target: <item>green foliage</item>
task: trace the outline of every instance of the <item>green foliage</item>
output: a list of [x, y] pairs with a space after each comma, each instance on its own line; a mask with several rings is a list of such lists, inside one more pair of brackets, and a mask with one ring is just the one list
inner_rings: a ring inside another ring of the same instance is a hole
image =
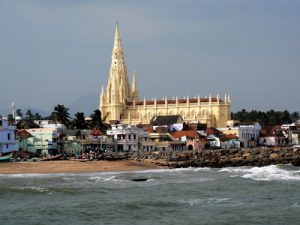
[[15, 122], [12, 114], [8, 114], [7, 119], [9, 125], [13, 125], [14, 123]]
[[25, 119], [29, 121], [33, 121], [34, 120], [34, 116], [31, 110], [29, 108], [26, 113], [26, 115]]
[[24, 116], [23, 115], [22, 110], [21, 109], [17, 109], [16, 111], [16, 115], [20, 117]]
[[86, 121], [85, 122], [85, 117], [83, 112], [77, 112], [75, 115], [75, 117], [72, 121], [71, 123], [71, 127], [77, 129], [87, 129], [88, 127], [88, 125]]
[[107, 128], [105, 124], [103, 124], [102, 119], [102, 115], [100, 110], [95, 110], [93, 114], [91, 116], [90, 128], [94, 129], [98, 129], [102, 131], [108, 130], [107, 129]]
[[63, 105], [58, 104], [58, 105], [54, 107], [54, 110], [51, 115], [51, 118], [57, 122], [60, 123], [64, 124], [67, 128], [68, 126], [69, 128], [70, 122], [69, 118], [70, 120], [69, 108], [67, 108]]
[[270, 110], [266, 112], [258, 111], [254, 110], [250, 111], [249, 112], [244, 109], [242, 109], [242, 110], [235, 113], [232, 113], [232, 119], [237, 120], [241, 122], [258, 122], [262, 125], [265, 126], [269, 126], [281, 124], [290, 123], [294, 122], [300, 118], [299, 113], [300, 112], [295, 112], [291, 113], [286, 110], [282, 111], [278, 111]]
[[42, 118], [42, 117], [39, 113], [35, 113], [34, 116], [34, 120], [41, 120]]

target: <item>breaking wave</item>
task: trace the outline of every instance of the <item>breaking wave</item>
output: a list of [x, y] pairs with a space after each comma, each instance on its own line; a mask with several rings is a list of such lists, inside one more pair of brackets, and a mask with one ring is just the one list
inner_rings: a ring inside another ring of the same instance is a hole
[[298, 168], [290, 165], [269, 165], [271, 166], [259, 167], [252, 167], [224, 168], [219, 171], [220, 172], [227, 172], [233, 174], [230, 176], [235, 177], [241, 177], [246, 179], [250, 179], [258, 181], [300, 181], [300, 171], [295, 169], [299, 169]]

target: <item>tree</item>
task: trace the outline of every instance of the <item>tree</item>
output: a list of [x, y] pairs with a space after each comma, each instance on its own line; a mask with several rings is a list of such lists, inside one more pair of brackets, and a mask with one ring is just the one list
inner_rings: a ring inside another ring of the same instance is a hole
[[34, 115], [34, 119], [37, 120], [41, 120], [42, 118], [42, 116], [38, 113], [36, 112]]
[[29, 121], [33, 121], [34, 120], [34, 116], [31, 110], [29, 108], [26, 113], [26, 115], [25, 119]]
[[69, 108], [67, 108], [63, 105], [58, 104], [58, 105], [54, 107], [54, 110], [51, 115], [52, 119], [59, 123], [61, 123], [67, 126], [67, 128], [70, 124], [70, 120]]
[[85, 117], [83, 112], [78, 112], [75, 114], [75, 118], [72, 120], [71, 125], [73, 128], [78, 129], [87, 129], [88, 126], [86, 120], [85, 122]]
[[7, 119], [9, 125], [13, 125], [15, 121], [12, 114], [8, 114]]
[[258, 122], [263, 126], [271, 126], [280, 124], [289, 123], [295, 122], [299, 118], [299, 114], [298, 112], [290, 113], [286, 110], [282, 111], [278, 111], [270, 110], [266, 112], [264, 112], [253, 110], [249, 112], [247, 112], [244, 108], [243, 110], [235, 113], [232, 113], [232, 118], [241, 122], [248, 122], [252, 121], [254, 122]]
[[100, 110], [94, 110], [94, 112], [91, 116], [91, 120], [92, 119], [90, 123], [90, 126], [93, 130], [93, 128], [98, 129], [102, 131], [106, 131], [107, 129], [107, 127], [104, 123], [103, 125], [102, 119], [102, 115]]
[[17, 109], [16, 111], [16, 115], [20, 117], [24, 116], [23, 115], [22, 111], [20, 110], [22, 109]]

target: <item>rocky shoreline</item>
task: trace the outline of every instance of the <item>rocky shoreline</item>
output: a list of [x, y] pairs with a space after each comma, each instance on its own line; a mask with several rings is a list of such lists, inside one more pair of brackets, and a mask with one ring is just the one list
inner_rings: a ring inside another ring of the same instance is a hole
[[100, 153], [96, 155], [88, 155], [84, 158], [79, 159], [67, 157], [63, 155], [47, 158], [32, 158], [14, 159], [13, 161], [20, 162], [29, 161], [33, 162], [44, 161], [54, 161], [58, 160], [77, 161], [122, 161], [127, 160], [139, 163], [140, 164], [151, 164], [155, 166], [167, 168], [207, 167], [217, 167], [215, 168], [226, 167], [253, 166], [263, 166], [279, 164], [291, 164], [295, 166], [300, 166], [300, 148], [286, 147], [275, 147], [271, 148], [261, 147], [257, 148], [229, 149], [206, 149], [199, 151], [174, 151], [166, 152], [152, 151], [146, 152], [142, 151], [132, 152], [111, 152], [111, 151]]
[[279, 164], [291, 164], [295, 166], [300, 166], [300, 148], [291, 148], [256, 148], [234, 149], [203, 150], [199, 151], [183, 151], [165, 153], [167, 152], [151, 152], [135, 153], [129, 156], [132, 159], [142, 161], [150, 161], [157, 165], [172, 168], [201, 167], [226, 167], [249, 166], [259, 166], [257, 167]]

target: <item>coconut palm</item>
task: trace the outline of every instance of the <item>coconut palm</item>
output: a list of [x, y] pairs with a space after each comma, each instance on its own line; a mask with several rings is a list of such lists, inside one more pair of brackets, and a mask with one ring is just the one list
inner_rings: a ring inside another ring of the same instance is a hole
[[29, 121], [33, 121], [34, 120], [34, 116], [31, 110], [29, 108], [26, 113], [26, 115], [25, 119]]
[[106, 131], [107, 129], [107, 127], [104, 123], [103, 125], [101, 111], [97, 109], [98, 110], [94, 110], [94, 112], [91, 116], [90, 128], [91, 127], [93, 129], [98, 129], [102, 131]]
[[69, 108], [67, 108], [63, 105], [58, 104], [58, 105], [54, 107], [54, 110], [51, 115], [53, 119], [54, 120], [59, 123], [61, 123], [67, 126], [67, 128], [70, 124], [70, 115], [68, 111], [69, 111]]
[[72, 120], [71, 125], [73, 128], [78, 129], [87, 129], [88, 126], [86, 120], [85, 122], [85, 117], [83, 112], [78, 112], [75, 114], [75, 118]]

